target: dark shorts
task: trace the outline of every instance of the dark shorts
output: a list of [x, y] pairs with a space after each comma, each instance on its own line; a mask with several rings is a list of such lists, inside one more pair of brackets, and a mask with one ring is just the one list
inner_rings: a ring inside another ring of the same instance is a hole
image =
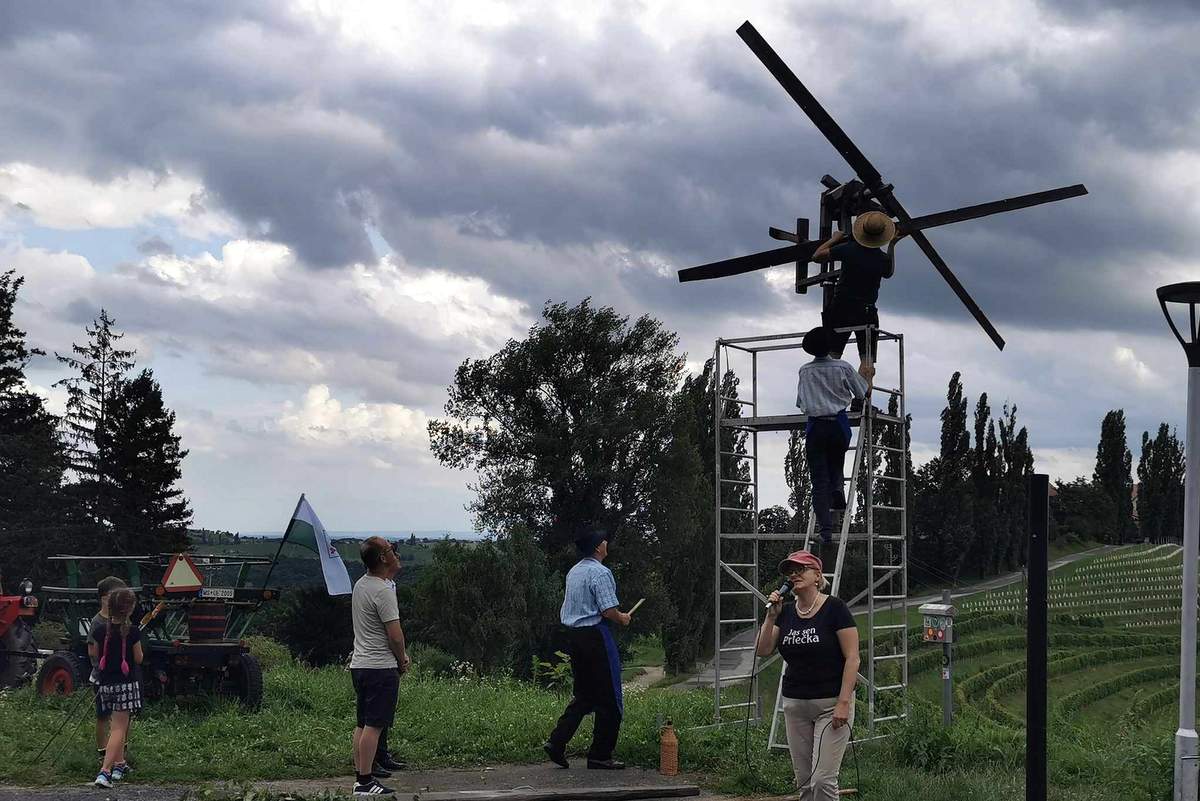
[[356, 718], [357, 726], [362, 727], [384, 728], [392, 725], [398, 697], [399, 681], [399, 672], [393, 668], [382, 669], [354, 668], [350, 671], [356, 695]]

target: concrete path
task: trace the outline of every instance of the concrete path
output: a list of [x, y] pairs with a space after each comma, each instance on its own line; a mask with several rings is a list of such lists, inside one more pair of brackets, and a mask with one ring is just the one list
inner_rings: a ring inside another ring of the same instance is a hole
[[[559, 789], [609, 787], [650, 787], [672, 785], [698, 784], [694, 777], [683, 775], [668, 777], [659, 775], [656, 771], [632, 768], [621, 771], [586, 770], [586, 760], [573, 757], [571, 769], [565, 770], [549, 764], [483, 766], [474, 768], [400, 772], [382, 783], [396, 790], [396, 801], [413, 801], [418, 793], [429, 792], [529, 789]], [[98, 801], [118, 798], [122, 801], [178, 801], [185, 791], [199, 789], [199, 783], [184, 785], [148, 785], [133, 781], [108, 790], [82, 783], [41, 788], [26, 788], [0, 785], [0, 801]], [[295, 793], [311, 796], [327, 790], [350, 795], [354, 776], [321, 779], [302, 779], [256, 782], [254, 786], [267, 788], [279, 794]], [[706, 794], [695, 798], [714, 799], [718, 796]]]

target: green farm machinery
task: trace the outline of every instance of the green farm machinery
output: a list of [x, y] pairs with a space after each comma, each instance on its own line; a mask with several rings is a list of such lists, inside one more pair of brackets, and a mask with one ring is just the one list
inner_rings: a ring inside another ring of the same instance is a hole
[[88, 683], [91, 669], [87, 648], [88, 630], [99, 605], [94, 583], [84, 577], [107, 573], [123, 578], [137, 596], [139, 604], [133, 622], [141, 624], [144, 659], [142, 666], [143, 693], [148, 699], [213, 694], [237, 698], [246, 708], [255, 709], [261, 704], [263, 689], [261, 666], [242, 640], [255, 612], [265, 603], [279, 599], [279, 589], [251, 585], [252, 568], [272, 566], [274, 560], [199, 554], [164, 554], [156, 556], [56, 556], [49, 559], [65, 566], [66, 586], [42, 586], [40, 599], [45, 612], [63, 619], [66, 631], [58, 650], [46, 654], [35, 683], [40, 695], [69, 694]]

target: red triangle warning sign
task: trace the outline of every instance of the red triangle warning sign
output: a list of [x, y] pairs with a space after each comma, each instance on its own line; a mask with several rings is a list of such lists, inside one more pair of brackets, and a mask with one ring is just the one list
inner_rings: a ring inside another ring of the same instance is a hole
[[203, 585], [203, 578], [195, 565], [186, 554], [178, 554], [173, 556], [162, 579], [162, 586], [166, 592], [193, 592], [199, 590]]

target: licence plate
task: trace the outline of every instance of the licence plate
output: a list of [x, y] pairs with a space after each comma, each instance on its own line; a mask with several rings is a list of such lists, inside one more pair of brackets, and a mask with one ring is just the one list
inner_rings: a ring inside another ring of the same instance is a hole
[[200, 590], [199, 597], [204, 598], [230, 599], [234, 598], [234, 588], [221, 588], [205, 587]]

